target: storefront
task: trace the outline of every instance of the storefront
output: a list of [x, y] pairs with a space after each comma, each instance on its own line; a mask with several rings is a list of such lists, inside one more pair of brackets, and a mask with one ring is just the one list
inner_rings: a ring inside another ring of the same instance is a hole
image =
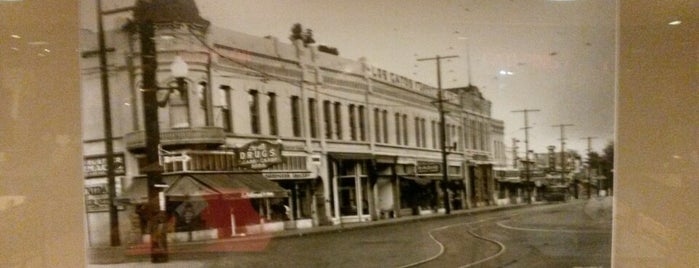
[[368, 221], [376, 218], [373, 186], [376, 184], [377, 180], [374, 157], [370, 154], [342, 153], [329, 153], [328, 158], [331, 163], [329, 172], [331, 179], [331, 193], [333, 220], [337, 223], [355, 222]]
[[[230, 237], [241, 234], [252, 234], [262, 232], [284, 230], [284, 220], [291, 214], [281, 204], [289, 201], [288, 191], [266, 178], [260, 173], [180, 173], [164, 175], [163, 182], [168, 186], [163, 189], [165, 200], [169, 231], [175, 239], [200, 240]], [[140, 235], [147, 234], [147, 205], [147, 177], [136, 177], [124, 196], [133, 205], [134, 220], [139, 221], [133, 225], [138, 227]], [[196, 232], [193, 239], [191, 232]]]
[[469, 180], [470, 186], [470, 193], [471, 203], [478, 207], [490, 205], [494, 204], [495, 182], [493, 176], [492, 164], [486, 163], [471, 162], [468, 167]]

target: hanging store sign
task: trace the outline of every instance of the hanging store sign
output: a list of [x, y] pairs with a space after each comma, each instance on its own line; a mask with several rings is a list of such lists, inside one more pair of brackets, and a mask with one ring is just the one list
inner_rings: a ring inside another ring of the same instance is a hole
[[[94, 156], [86, 156], [84, 159], [84, 176], [87, 178], [107, 177], [107, 159], [106, 155], [96, 155]], [[121, 175], [125, 175], [124, 153], [119, 154], [114, 154], [114, 175], [118, 176]]]
[[237, 161], [239, 166], [254, 169], [264, 169], [274, 164], [281, 163], [282, 159], [281, 151], [282, 145], [280, 144], [275, 144], [265, 141], [254, 141], [242, 146], [237, 152]]
[[441, 163], [437, 162], [431, 162], [417, 161], [416, 172], [418, 174], [424, 174], [437, 173], [441, 172]]

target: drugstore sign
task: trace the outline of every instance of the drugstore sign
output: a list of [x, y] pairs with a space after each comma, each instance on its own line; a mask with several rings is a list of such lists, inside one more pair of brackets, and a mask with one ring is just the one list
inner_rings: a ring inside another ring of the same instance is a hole
[[255, 141], [247, 144], [238, 149], [236, 156], [237, 158], [238, 165], [242, 167], [247, 167], [253, 169], [264, 169], [274, 164], [281, 163], [282, 159], [281, 153], [282, 145], [280, 144], [275, 144], [265, 141]]

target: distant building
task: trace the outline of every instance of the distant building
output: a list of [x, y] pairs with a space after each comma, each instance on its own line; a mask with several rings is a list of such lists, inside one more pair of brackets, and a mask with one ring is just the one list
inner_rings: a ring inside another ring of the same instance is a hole
[[[212, 238], [288, 228], [301, 228], [346, 222], [372, 221], [415, 214], [436, 213], [448, 205], [454, 210], [494, 204], [493, 165], [505, 165], [503, 121], [491, 118], [491, 103], [473, 86], [446, 90], [448, 165], [449, 204], [443, 203], [439, 131], [439, 113], [436, 106], [437, 89], [358, 60], [345, 59], [330, 53], [319, 52], [314, 45], [305, 46], [298, 39], [292, 44], [270, 37], [257, 37], [212, 26], [201, 32], [181, 23], [157, 29], [156, 38], [159, 83], [164, 87], [174, 85], [167, 67], [178, 55], [190, 66], [185, 90], [161, 90], [158, 112], [161, 136], [163, 177], [166, 183], [167, 208], [177, 232], [185, 224]], [[139, 210], [146, 201], [145, 142], [138, 36], [124, 31], [108, 32], [108, 46], [114, 50], [108, 54], [115, 150], [119, 158], [118, 193], [124, 209], [120, 214], [123, 235], [131, 242], [140, 241], [144, 224]], [[98, 58], [94, 53], [82, 53], [83, 148], [87, 163], [102, 163], [105, 154]], [[86, 194], [91, 245], [104, 244], [108, 235], [108, 217], [104, 211], [106, 180], [103, 173], [97, 172], [86, 178]], [[96, 51], [96, 34], [85, 30], [82, 36], [83, 51]]]

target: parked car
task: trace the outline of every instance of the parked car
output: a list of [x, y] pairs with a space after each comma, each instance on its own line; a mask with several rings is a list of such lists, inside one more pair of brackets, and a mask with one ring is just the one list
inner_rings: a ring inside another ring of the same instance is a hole
[[565, 202], [569, 200], [570, 195], [568, 186], [560, 185], [556, 185], [558, 186], [552, 186], [546, 187], [545, 192], [544, 190], [543, 196], [544, 200], [549, 201], [558, 201]]

